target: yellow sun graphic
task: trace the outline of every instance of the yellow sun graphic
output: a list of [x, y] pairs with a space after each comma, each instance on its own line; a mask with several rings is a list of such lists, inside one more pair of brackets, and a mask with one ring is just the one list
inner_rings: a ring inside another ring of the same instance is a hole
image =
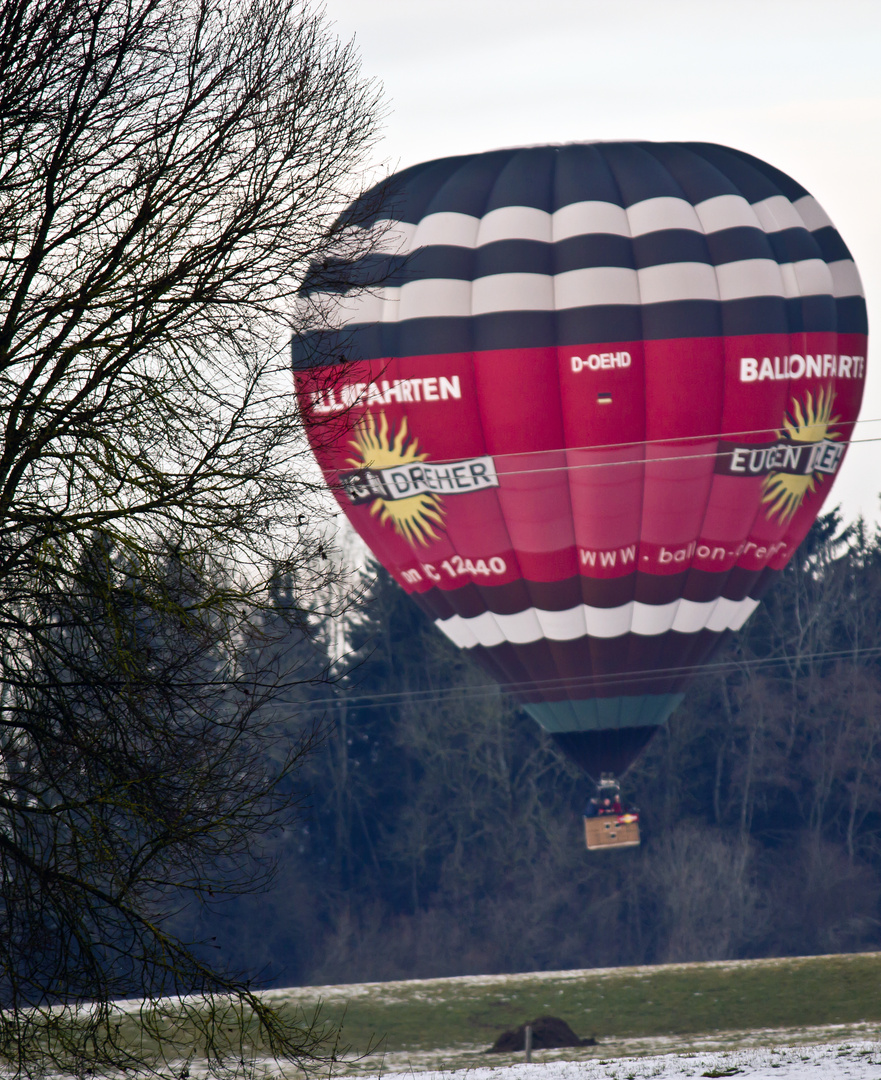
[[[375, 417], [368, 412], [354, 430], [355, 437], [350, 444], [359, 454], [359, 459], [349, 459], [348, 463], [357, 468], [382, 469], [427, 460], [427, 453], [418, 453], [418, 442], [414, 437], [408, 441], [407, 419], [403, 418], [397, 434], [389, 431], [389, 424], [385, 414], [380, 412], [378, 425]], [[414, 545], [426, 546], [439, 537], [433, 526], [443, 527], [444, 518], [441, 498], [434, 493], [424, 492], [407, 498], [388, 500], [378, 497], [372, 501], [370, 513], [378, 516], [382, 524], [391, 524], [397, 533]]]
[[[830, 386], [818, 392], [816, 403], [808, 391], [804, 410], [800, 401], [793, 399], [792, 413], [784, 419], [784, 429], [777, 433], [779, 438], [791, 443], [819, 443], [825, 440], [835, 440], [841, 437], [840, 433], [828, 431], [829, 427], [837, 423], [841, 417], [832, 415], [834, 392]], [[780, 472], [772, 472], [764, 479], [762, 503], [768, 504], [767, 517], [777, 517], [784, 524], [791, 520], [807, 495], [816, 491], [815, 474], [797, 475]]]

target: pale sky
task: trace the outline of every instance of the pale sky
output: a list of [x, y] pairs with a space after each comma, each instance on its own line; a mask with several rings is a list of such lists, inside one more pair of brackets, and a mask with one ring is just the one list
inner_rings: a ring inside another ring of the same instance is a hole
[[[756, 155], [793, 176], [819, 200], [844, 237], [860, 268], [868, 299], [870, 330], [881, 325], [881, 0], [326, 0], [326, 14], [342, 38], [356, 38], [365, 73], [383, 82], [388, 111], [376, 157], [391, 170], [436, 157], [508, 146], [601, 139], [704, 140], [728, 145]], [[848, 519], [859, 513], [881, 522], [881, 441], [854, 444], [826, 508], [841, 502]], [[868, 384], [855, 439], [881, 439], [881, 359], [874, 364], [871, 345]]]

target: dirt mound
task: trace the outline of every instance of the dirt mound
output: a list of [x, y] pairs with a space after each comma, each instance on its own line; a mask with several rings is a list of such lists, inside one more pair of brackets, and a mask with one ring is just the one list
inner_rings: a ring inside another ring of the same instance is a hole
[[[533, 1050], [589, 1045], [596, 1045], [596, 1040], [592, 1038], [580, 1039], [563, 1019], [551, 1016], [542, 1016], [529, 1023], [533, 1030]], [[519, 1027], [502, 1032], [488, 1052], [516, 1052], [525, 1050], [525, 1030], [528, 1025], [525, 1023]]]

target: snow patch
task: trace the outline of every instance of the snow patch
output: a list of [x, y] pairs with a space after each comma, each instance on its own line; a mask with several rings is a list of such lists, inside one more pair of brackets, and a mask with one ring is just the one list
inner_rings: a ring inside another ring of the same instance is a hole
[[[425, 1071], [420, 1073], [420, 1080], [678, 1080], [685, 1077], [706, 1077], [736, 1076], [751, 1080], [877, 1080], [881, 1063], [881, 1044], [876, 1039], [820, 1045], [751, 1048], [726, 1051], [698, 1051], [634, 1057], [603, 1058], [580, 1061], [550, 1061], [494, 1067], [474, 1067], [462, 1070]], [[414, 1072], [419, 1070], [418, 1062], [412, 1059], [408, 1067], [397, 1068], [386, 1059], [382, 1069], [372, 1073], [361, 1072], [355, 1080], [401, 1071]]]

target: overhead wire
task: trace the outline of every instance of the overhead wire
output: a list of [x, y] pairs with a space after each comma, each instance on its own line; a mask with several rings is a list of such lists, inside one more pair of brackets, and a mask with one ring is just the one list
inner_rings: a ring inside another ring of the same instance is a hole
[[[603, 444], [574, 446], [489, 454], [495, 463], [507, 458], [533, 459], [548, 455], [595, 453], [656, 446], [672, 446], [683, 443], [711, 442], [717, 440], [727, 441], [748, 436], [769, 435], [781, 439], [780, 428], [759, 428], [725, 432], [709, 432], [696, 435], [678, 436]], [[547, 474], [557, 472], [569, 472], [631, 465], [664, 464], [669, 462], [724, 458], [731, 455], [732, 449], [717, 450], [685, 454], [631, 457], [591, 462], [558, 464], [518, 469], [504, 469], [497, 474], [506, 477]], [[881, 442], [881, 436], [843, 440], [838, 445], [845, 447]], [[881, 418], [867, 418], [850, 421], [828, 422], [829, 426], [855, 426], [859, 424], [881, 423]], [[471, 456], [424, 462], [429, 465], [452, 465], [469, 461]], [[786, 445], [812, 446], [818, 443], [797, 440]], [[761, 450], [766, 448], [762, 443], [737, 448]], [[412, 463], [421, 466], [422, 462]]]
[[[690, 461], [713, 458], [718, 459], [731, 456], [732, 450], [728, 449], [689, 454], [670, 455], [636, 458], [624, 458], [617, 460], [574, 464], [556, 465], [527, 469], [504, 470], [497, 475], [506, 477], [559, 472], [574, 472], [589, 469], [600, 469], [617, 466], [646, 464], [665, 464], [676, 461]], [[881, 436], [863, 439], [854, 439], [836, 444], [845, 448], [851, 446], [867, 443], [881, 442]], [[722, 437], [716, 435], [686, 437], [691, 441], [711, 440]], [[818, 444], [806, 441], [801, 443], [795, 442], [786, 445], [812, 446]], [[557, 454], [572, 452], [569, 447], [554, 451], [543, 451]], [[756, 444], [754, 450], [766, 449], [760, 444]], [[645, 444], [640, 443], [628, 444], [635, 446], [649, 445], [648, 440]], [[741, 449], [749, 450], [754, 447], [746, 446]], [[655, 440], [654, 442], [668, 442], [668, 440]], [[525, 453], [517, 456], [533, 456]], [[592, 450], [603, 448], [586, 448]]]
[[[493, 454], [494, 458], [534, 456], [567, 452], [610, 450], [641, 446], [664, 445], [693, 441], [697, 439], [729, 439], [763, 434], [776, 435], [780, 432], [778, 427], [765, 427], [725, 432], [708, 432], [704, 434], [662, 437], [650, 439], [639, 439], [613, 443], [584, 445], [572, 447], [562, 447], [554, 449], [540, 449], [532, 451], [506, 452]], [[843, 426], [854, 426], [861, 424], [881, 423], [880, 418], [860, 418], [848, 421], [838, 421]], [[851, 441], [879, 441], [880, 436], [872, 439]]]
[[273, 705], [295, 707], [303, 712], [330, 711], [343, 708], [390, 707], [400, 704], [424, 704], [441, 703], [448, 700], [477, 699], [502, 694], [511, 695], [552, 692], [556, 690], [582, 690], [586, 693], [619, 685], [637, 686], [646, 683], [685, 678], [698, 675], [731, 673], [744, 670], [803, 663], [807, 661], [861, 659], [881, 657], [881, 646], [821, 651], [772, 657], [737, 658], [706, 664], [685, 665], [607, 674], [516, 682], [478, 684], [470, 686], [432, 688], [424, 690], [402, 691], [358, 695], [349, 693], [310, 701], [276, 700]]
[[[584, 451], [611, 450], [633, 446], [664, 444], [692, 441], [697, 438], [728, 438], [767, 434], [776, 434], [780, 431], [776, 426], [720, 432], [709, 432], [699, 435], [668, 436], [649, 439], [637, 439], [611, 443], [582, 445], [571, 447], [537, 449], [532, 451], [516, 451], [497, 453], [492, 456], [499, 458], [512, 457], [521, 457], [528, 453], [531, 457], [546, 454], [556, 454], [566, 451]], [[855, 426], [864, 424], [881, 423], [881, 417], [877, 418], [858, 418], [854, 420], [838, 421], [843, 425]]]

